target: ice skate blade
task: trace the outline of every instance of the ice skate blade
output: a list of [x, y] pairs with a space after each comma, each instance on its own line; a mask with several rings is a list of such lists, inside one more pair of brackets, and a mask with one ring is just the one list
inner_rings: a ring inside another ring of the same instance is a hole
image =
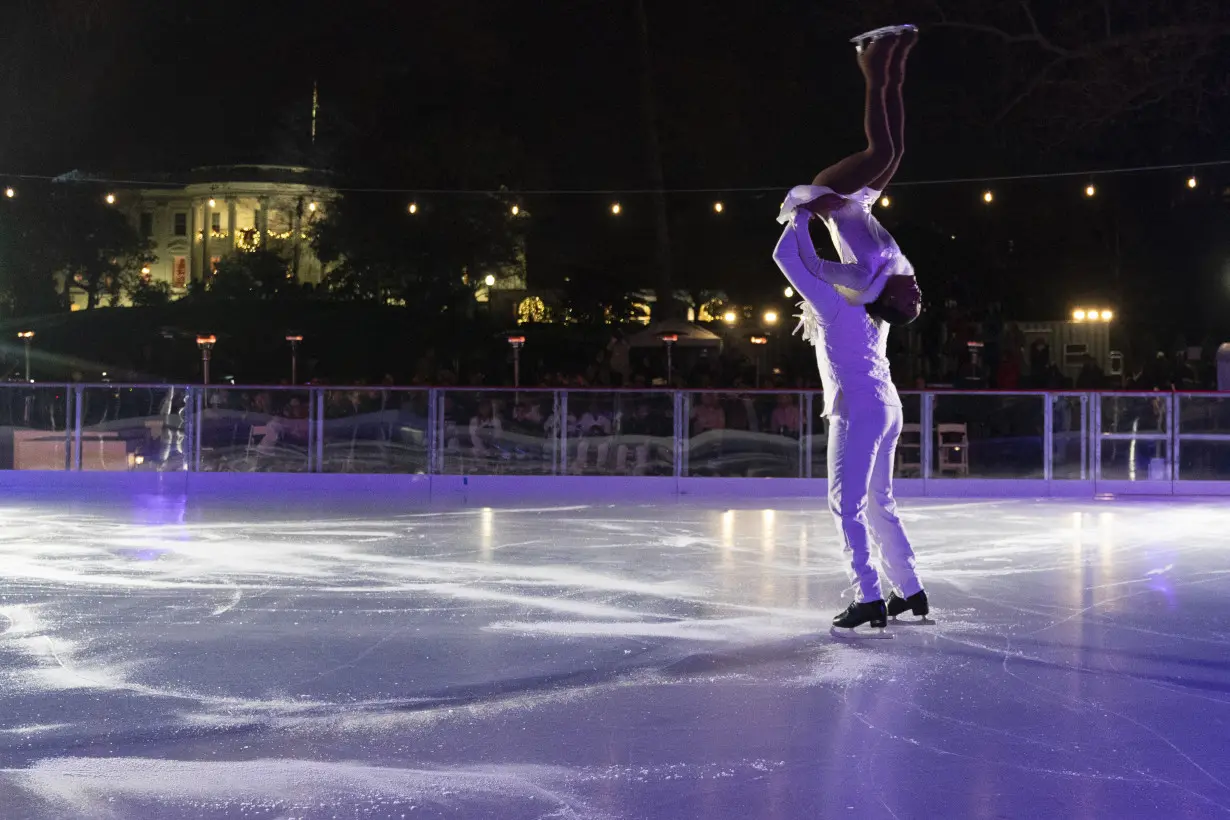
[[906, 620], [902, 620], [897, 616], [890, 616], [890, 623], [895, 625], [918, 626], [932, 626], [936, 625], [936, 621], [925, 616], [921, 616], [916, 618]]
[[903, 24], [905, 25], [886, 26], [869, 31], [852, 38], [850, 42], [861, 47], [870, 42], [889, 36], [898, 36], [906, 32], [913, 31], [917, 31], [917, 27], [911, 24]]
[[834, 626], [830, 630], [830, 635], [840, 640], [886, 640], [893, 639], [894, 636], [884, 628], [874, 627], [860, 632], [853, 628], [845, 628]]

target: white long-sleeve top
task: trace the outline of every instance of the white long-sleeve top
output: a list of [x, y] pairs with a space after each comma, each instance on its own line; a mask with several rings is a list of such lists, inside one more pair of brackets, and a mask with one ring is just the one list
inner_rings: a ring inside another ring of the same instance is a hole
[[891, 377], [887, 354], [888, 324], [870, 316], [863, 305], [849, 303], [833, 284], [832, 278], [843, 278], [851, 286], [872, 275], [863, 265], [831, 263], [818, 258], [807, 227], [808, 214], [798, 211], [785, 229], [773, 254], [774, 260], [803, 299], [800, 325], [807, 340], [815, 346], [824, 395], [824, 417], [841, 416], [847, 407], [865, 402], [900, 407], [901, 402]]
[[[871, 210], [882, 192], [870, 188], [864, 188], [850, 195], [840, 195], [825, 186], [798, 186], [789, 193], [778, 220], [788, 224], [797, 214], [800, 205], [825, 195], [841, 196], [844, 201], [842, 206], [820, 217], [829, 231], [832, 242], [843, 264], [824, 262], [826, 280], [852, 304], [869, 304], [878, 298], [888, 277], [894, 275], [914, 275], [913, 267], [889, 232], [884, 228]], [[814, 249], [808, 242], [804, 251], [815, 258]]]

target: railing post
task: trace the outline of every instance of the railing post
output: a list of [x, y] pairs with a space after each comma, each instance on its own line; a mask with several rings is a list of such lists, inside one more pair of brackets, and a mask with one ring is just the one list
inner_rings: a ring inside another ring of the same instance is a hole
[[549, 419], [553, 420], [556, 426], [554, 430], [549, 431], [550, 437], [547, 444], [551, 460], [551, 476], [559, 475], [559, 452], [558, 429], [561, 422], [561, 411], [560, 390], [552, 390], [552, 412]]
[[[813, 450], [813, 393], [809, 391], [801, 394], [802, 411], [804, 415], [803, 424], [800, 431], [800, 457], [803, 477], [810, 479], [813, 478], [812, 458]], [[805, 462], [805, 466], [801, 463]]]
[[928, 481], [932, 478], [932, 462], [935, 440], [935, 434], [933, 422], [933, 404], [934, 394], [928, 390], [922, 394], [921, 399], [920, 425], [922, 432], [921, 442], [922, 478], [924, 485], [924, 495], [927, 494]]
[[1049, 391], [1043, 394], [1044, 404], [1044, 428], [1043, 432], [1044, 462], [1044, 479], [1047, 485], [1048, 496], [1050, 494], [1053, 477], [1054, 429], [1054, 420], [1053, 416], [1054, 406], [1054, 397]]
[[1080, 406], [1081, 410], [1080, 417], [1080, 481], [1088, 481], [1090, 476], [1089, 461], [1089, 431], [1091, 426], [1089, 394], [1080, 394]]
[[315, 472], [324, 472], [323, 460], [324, 452], [324, 422], [325, 388], [313, 388], [311, 396], [313, 412], [309, 415], [314, 417], [310, 423], [314, 432], [315, 444]]
[[[84, 387], [80, 385], [75, 385], [70, 393], [66, 390], [66, 400], [71, 406], [74, 420], [72, 428], [72, 435], [70, 451], [71, 455], [71, 470], [78, 471], [82, 470], [82, 438], [83, 416], [82, 408]], [[66, 420], [68, 407], [66, 407]]]
[[1169, 404], [1167, 420], [1167, 430], [1169, 437], [1170, 474], [1171, 492], [1175, 492], [1175, 482], [1179, 481], [1180, 435], [1180, 428], [1181, 424], [1180, 415], [1180, 394], [1172, 392], [1169, 398]]
[[428, 393], [426, 425], [427, 467], [427, 474], [432, 475], [438, 474], [439, 470], [440, 449], [439, 412], [437, 404], [439, 391], [435, 388], [429, 388]]
[[689, 456], [688, 439], [688, 417], [690, 413], [690, 397], [682, 391], [674, 391], [675, 411], [674, 415], [675, 445], [674, 475], [677, 479], [687, 475], [688, 468], [687, 461]]
[[560, 410], [557, 423], [557, 431], [559, 439], [559, 475], [568, 475], [568, 469], [567, 431], [568, 425], [568, 391], [561, 389], [559, 405]]
[[208, 387], [193, 387], [193, 414], [196, 422], [194, 426], [193, 457], [195, 471], [201, 471], [202, 461], [202, 446], [204, 414], [208, 404]]
[[1093, 393], [1085, 394], [1092, 406], [1089, 432], [1091, 436], [1092, 448], [1092, 474], [1095, 485], [1102, 480], [1102, 402], [1099, 394]]

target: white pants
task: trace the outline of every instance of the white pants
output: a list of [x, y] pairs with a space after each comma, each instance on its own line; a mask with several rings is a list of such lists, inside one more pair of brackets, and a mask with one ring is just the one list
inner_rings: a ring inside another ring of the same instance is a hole
[[828, 442], [829, 505], [843, 543], [851, 583], [857, 586], [857, 601], [872, 601], [882, 599], [879, 577], [870, 555], [869, 527], [879, 547], [881, 565], [890, 582], [905, 598], [923, 589], [915, 572], [915, 556], [905, 531], [897, 515], [892, 483], [896, 445], [902, 429], [902, 409], [873, 402], [845, 403], [840, 415], [831, 418]]

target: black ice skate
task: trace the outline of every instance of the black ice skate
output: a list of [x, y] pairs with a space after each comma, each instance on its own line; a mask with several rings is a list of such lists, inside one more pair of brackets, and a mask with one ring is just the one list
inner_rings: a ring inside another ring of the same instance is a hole
[[917, 623], [930, 624], [935, 622], [926, 617], [929, 613], [929, 604], [925, 591], [921, 590], [907, 598], [903, 598], [894, 591], [890, 595], [886, 604], [887, 614], [896, 622], [897, 616], [907, 612], [919, 617]]
[[834, 617], [833, 622], [834, 630], [841, 629], [853, 629], [864, 624], [869, 624], [873, 629], [882, 630], [887, 626], [887, 611], [884, 601], [880, 600], [865, 602], [852, 602], [845, 611]]

